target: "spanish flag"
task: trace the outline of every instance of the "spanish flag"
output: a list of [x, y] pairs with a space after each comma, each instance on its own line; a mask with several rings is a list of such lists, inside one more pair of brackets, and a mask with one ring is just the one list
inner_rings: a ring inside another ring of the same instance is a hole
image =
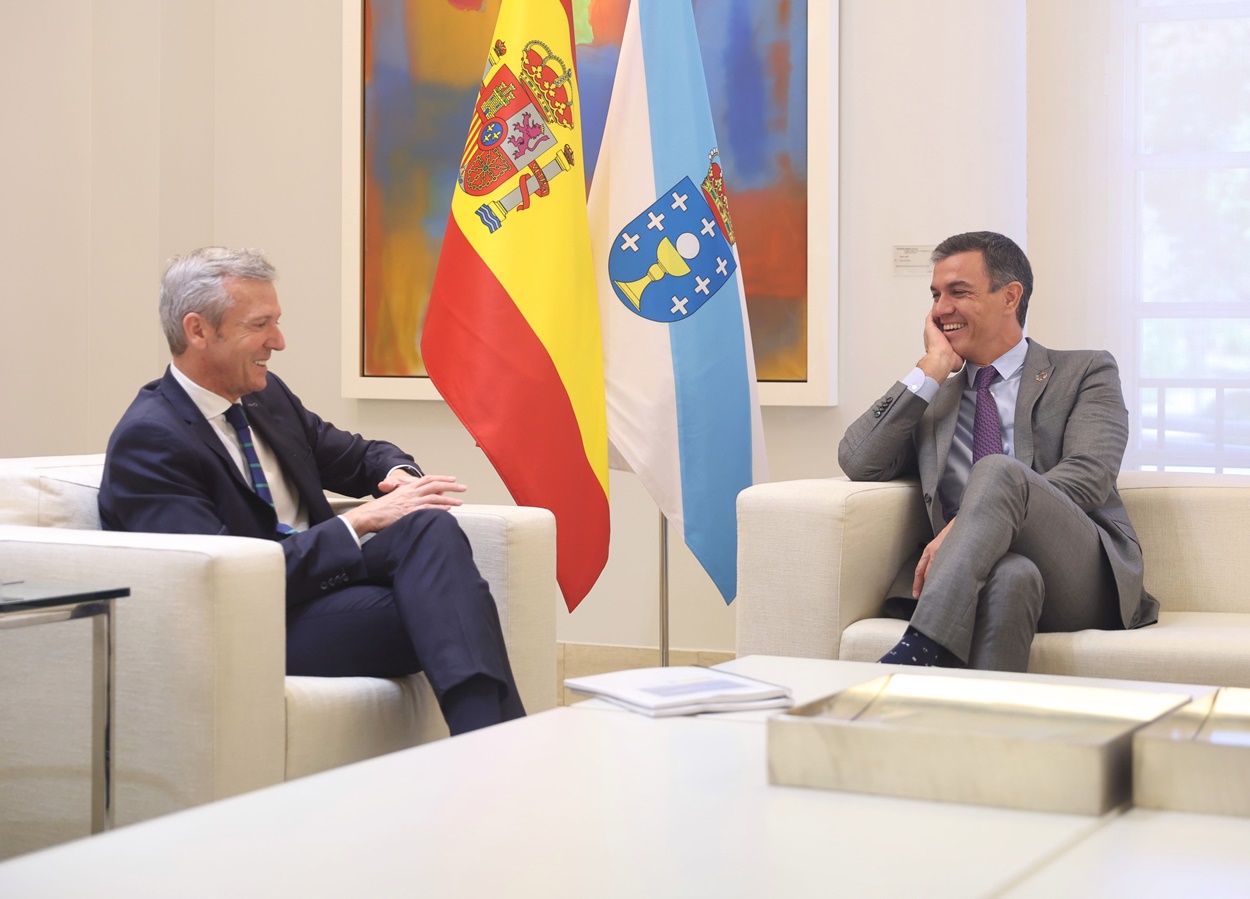
[[592, 587], [606, 563], [609, 542], [608, 457], [601, 331], [587, 215], [580, 101], [575, 63], [571, 0], [503, 0], [470, 127], [422, 335], [421, 348], [432, 382], [493, 464], [518, 504], [550, 508], [557, 520], [557, 579], [571, 612]]

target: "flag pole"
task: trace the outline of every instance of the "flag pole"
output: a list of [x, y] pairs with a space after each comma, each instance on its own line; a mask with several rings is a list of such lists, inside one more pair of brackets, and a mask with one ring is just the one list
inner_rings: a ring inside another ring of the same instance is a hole
[[659, 626], [659, 663], [661, 667], [669, 666], [668, 595], [668, 559], [667, 536], [667, 520], [661, 510], [660, 514], [659, 545], [659, 609], [660, 613]]

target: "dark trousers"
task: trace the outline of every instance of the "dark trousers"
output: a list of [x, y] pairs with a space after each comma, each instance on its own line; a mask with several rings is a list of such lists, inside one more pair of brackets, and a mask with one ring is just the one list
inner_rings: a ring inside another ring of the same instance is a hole
[[500, 685], [500, 700], [505, 720], [525, 714], [513, 678], [495, 603], [473, 560], [469, 541], [451, 514], [441, 510], [422, 510], [409, 514], [362, 544], [367, 580], [287, 608], [287, 671], [288, 675], [400, 677], [424, 670], [440, 702], [449, 691], [480, 674]]

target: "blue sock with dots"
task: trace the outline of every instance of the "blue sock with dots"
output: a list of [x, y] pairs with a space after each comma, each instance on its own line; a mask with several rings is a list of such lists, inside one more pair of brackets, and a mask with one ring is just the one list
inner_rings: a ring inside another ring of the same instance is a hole
[[901, 641], [877, 661], [881, 663], [897, 664], [914, 666], [964, 668], [965, 664], [948, 649], [909, 625]]

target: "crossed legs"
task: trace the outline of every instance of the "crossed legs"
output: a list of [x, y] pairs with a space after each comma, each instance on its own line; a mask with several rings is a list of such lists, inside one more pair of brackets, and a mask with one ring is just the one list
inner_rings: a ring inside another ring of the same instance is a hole
[[508, 659], [498, 613], [488, 587], [473, 561], [469, 542], [452, 515], [444, 511], [422, 510], [407, 516], [362, 544], [368, 580], [313, 599], [287, 610], [288, 673], [327, 676], [398, 677], [425, 671], [453, 734], [524, 715]]
[[930, 568], [910, 626], [974, 668], [1026, 671], [1032, 637], [1037, 632], [1120, 627], [1116, 586], [1095, 525], [1077, 505], [1040, 475], [1013, 458], [997, 454], [983, 458], [974, 466], [955, 521]]

